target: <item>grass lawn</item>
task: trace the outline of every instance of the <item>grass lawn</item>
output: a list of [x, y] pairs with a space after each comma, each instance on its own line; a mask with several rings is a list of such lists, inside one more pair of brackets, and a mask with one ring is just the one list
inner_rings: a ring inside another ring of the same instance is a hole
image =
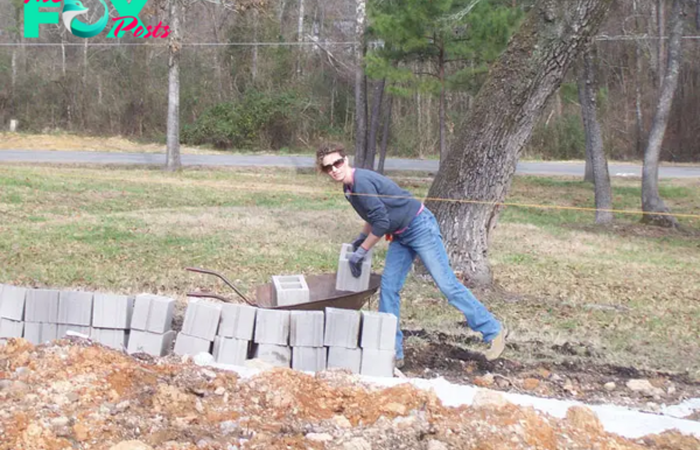
[[[229, 290], [214, 278], [185, 271], [183, 267], [198, 266], [222, 272], [244, 290], [269, 281], [271, 275], [334, 272], [341, 243], [352, 239], [362, 224], [336, 185], [311, 172], [282, 169], [255, 169], [187, 170], [172, 175], [159, 170], [62, 166], [0, 165], [0, 282], [39, 287], [71, 288], [132, 294], [142, 292], [167, 294], [184, 304], [188, 290], [206, 289], [229, 295]], [[524, 361], [546, 361], [572, 357], [551, 350], [569, 342], [586, 348], [586, 357], [598, 364], [614, 364], [700, 375], [700, 237], [697, 232], [683, 233], [640, 226], [638, 215], [618, 215], [616, 225], [602, 228], [593, 225], [593, 212], [506, 207], [492, 238], [491, 258], [496, 286], [475, 292], [513, 330], [506, 358]], [[403, 327], [464, 336], [464, 346], [473, 345], [458, 313], [447, 305], [430, 281], [411, 274], [404, 291]], [[508, 202], [532, 204], [592, 207], [592, 186], [575, 180], [559, 178], [516, 177]], [[700, 214], [700, 183], [687, 181], [662, 181], [660, 192], [674, 213]], [[614, 202], [616, 209], [639, 209], [639, 180], [614, 180]], [[425, 196], [431, 179], [396, 175], [392, 177], [418, 196]], [[380, 243], [374, 268], [381, 272], [387, 243]], [[699, 230], [699, 220], [686, 218], [680, 222]], [[420, 345], [420, 337], [410, 337], [407, 345]]]

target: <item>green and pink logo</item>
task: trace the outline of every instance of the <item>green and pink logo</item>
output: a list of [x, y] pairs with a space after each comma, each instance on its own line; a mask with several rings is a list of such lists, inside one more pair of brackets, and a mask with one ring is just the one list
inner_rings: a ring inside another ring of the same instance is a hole
[[[101, 6], [102, 13], [97, 21], [91, 24], [84, 23], [78, 16], [86, 16], [90, 9], [84, 5], [85, 0], [63, 0], [63, 5], [60, 14], [57, 10], [62, 0], [24, 0], [24, 38], [38, 38], [40, 24], [59, 24], [59, 14], [66, 29], [77, 37], [88, 38], [98, 35], [105, 29], [109, 21], [109, 10], [105, 0], [97, 0]], [[161, 22], [154, 26], [145, 26], [141, 21], [138, 15], [148, 0], [109, 0], [117, 13], [117, 17], [113, 18], [114, 24], [106, 37], [110, 38], [123, 37], [125, 33], [130, 32], [137, 38], [166, 38], [169, 33], [169, 27]]]

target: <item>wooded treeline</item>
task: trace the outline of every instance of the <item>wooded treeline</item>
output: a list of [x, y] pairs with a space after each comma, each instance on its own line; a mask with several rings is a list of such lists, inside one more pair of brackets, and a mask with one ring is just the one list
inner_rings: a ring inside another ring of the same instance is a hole
[[[533, 1], [497, 0], [436, 0], [431, 11], [419, 0], [369, 0], [366, 5], [365, 36], [357, 38], [358, 1], [278, 0], [246, 6], [227, 1], [186, 0], [181, 21], [183, 47], [180, 56], [180, 116], [183, 142], [212, 144], [221, 148], [276, 149], [313, 147], [319, 140], [329, 138], [346, 142], [351, 150], [355, 147], [357, 76], [366, 84], [365, 106], [368, 143], [386, 141], [391, 155], [429, 157], [448, 149], [469, 115], [490, 63], [501, 53]], [[0, 123], [5, 130], [11, 118], [19, 121], [21, 131], [64, 131], [102, 135], [122, 135], [165, 142], [168, 86], [168, 39], [106, 39], [106, 31], [98, 37], [82, 40], [68, 33], [62, 25], [42, 25], [40, 39], [23, 39], [23, 1], [7, 0], [0, 3], [0, 43], [17, 45], [0, 47]], [[596, 77], [597, 114], [606, 153], [610, 159], [642, 159], [665, 74], [671, 0], [633, 0], [615, 2], [594, 44], [592, 64]], [[700, 152], [700, 39], [684, 39], [677, 87], [660, 158], [667, 161], [698, 161]], [[581, 64], [576, 65], [546, 107], [524, 155], [556, 159], [584, 158], [585, 140], [578, 86]], [[169, 8], [166, 0], [149, 0], [139, 17], [146, 25], [169, 21]], [[685, 36], [698, 34], [695, 13], [686, 16]], [[358, 55], [364, 56], [366, 80], [356, 71]], [[99, 1], [86, 1], [92, 15], [99, 12]], [[101, 46], [118, 42], [145, 45]], [[414, 38], [422, 33], [426, 39], [420, 46]], [[255, 42], [288, 44], [251, 46]], [[389, 39], [396, 45], [382, 46]]]

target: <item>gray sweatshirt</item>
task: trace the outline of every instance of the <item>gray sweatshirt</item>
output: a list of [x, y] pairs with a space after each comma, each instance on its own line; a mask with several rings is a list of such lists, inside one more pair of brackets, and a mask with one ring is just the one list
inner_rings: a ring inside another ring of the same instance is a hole
[[359, 215], [372, 226], [372, 234], [380, 237], [386, 234], [392, 234], [407, 227], [420, 210], [422, 203], [413, 197], [411, 193], [399, 187], [395, 182], [384, 176], [372, 171], [363, 169], [355, 169], [353, 185], [344, 185], [345, 196]]

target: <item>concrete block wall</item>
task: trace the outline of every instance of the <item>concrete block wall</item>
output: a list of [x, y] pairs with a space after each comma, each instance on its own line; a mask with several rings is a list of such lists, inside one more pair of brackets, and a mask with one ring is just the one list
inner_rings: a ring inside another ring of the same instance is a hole
[[90, 336], [92, 340], [106, 346], [119, 350], [126, 348], [128, 349], [128, 343], [135, 298], [132, 296], [99, 293], [95, 293], [93, 300], [93, 307], [92, 328], [90, 332]]
[[143, 352], [155, 356], [163, 356], [169, 353], [176, 334], [172, 329], [172, 320], [174, 312], [175, 300], [171, 298], [148, 294], [140, 294], [135, 297], [133, 307], [127, 350], [130, 354]]
[[189, 300], [184, 319], [182, 330], [177, 336], [175, 343], [174, 353], [180, 355], [195, 355], [202, 352], [208, 353], [212, 353], [212, 346], [220, 323], [222, 306], [219, 304], [196, 298]]

